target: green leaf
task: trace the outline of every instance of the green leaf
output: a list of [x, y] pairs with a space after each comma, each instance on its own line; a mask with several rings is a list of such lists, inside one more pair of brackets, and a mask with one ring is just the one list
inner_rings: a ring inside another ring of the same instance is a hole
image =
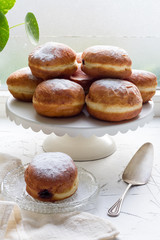
[[9, 27], [8, 22], [5, 16], [1, 11], [0, 13], [0, 51], [2, 51], [5, 46], [6, 45], [9, 38]]
[[28, 12], [25, 18], [25, 27], [28, 37], [32, 44], [36, 45], [38, 43], [39, 39], [39, 29], [38, 24], [36, 18], [33, 13], [29, 12], [29, 14]]
[[0, 0], [0, 11], [4, 14], [6, 14], [12, 7], [13, 9], [14, 3], [15, 5], [16, 0]]

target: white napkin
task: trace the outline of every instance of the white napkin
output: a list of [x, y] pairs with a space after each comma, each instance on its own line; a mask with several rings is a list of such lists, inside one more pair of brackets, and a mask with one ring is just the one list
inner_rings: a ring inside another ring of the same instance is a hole
[[[71, 239], [82, 240], [100, 240], [111, 239], [115, 237], [119, 233], [115, 227], [109, 222], [107, 220], [86, 212], [76, 212], [56, 214], [40, 214], [28, 211], [21, 210], [16, 203], [11, 202], [7, 201], [0, 201], [0, 239], [9, 240], [66, 240]], [[0, 154], [0, 183], [7, 172], [12, 169], [19, 166], [21, 164], [21, 160], [6, 154]]]
[[27, 236], [27, 235], [24, 230], [22, 221], [20, 207], [19, 209], [18, 205], [13, 202], [1, 201], [0, 202], [0, 239], [3, 240], [25, 240], [29, 239]]

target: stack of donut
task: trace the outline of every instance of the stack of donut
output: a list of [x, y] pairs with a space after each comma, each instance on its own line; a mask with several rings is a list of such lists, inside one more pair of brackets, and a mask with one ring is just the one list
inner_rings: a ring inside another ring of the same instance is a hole
[[118, 47], [113, 46], [101, 45], [93, 46], [88, 48], [82, 53], [77, 53], [65, 44], [52, 42], [48, 42], [34, 49], [28, 59], [29, 67], [17, 71], [11, 74], [7, 80], [8, 89], [15, 98], [22, 101], [32, 101], [34, 107], [38, 114], [49, 117], [67, 117], [74, 116], [80, 113], [86, 102], [87, 110], [92, 117], [106, 121], [120, 121], [135, 118], [141, 112], [142, 104], [147, 102], [152, 98], [156, 91], [157, 79], [153, 73], [142, 70], [132, 70], [132, 62], [126, 51]]

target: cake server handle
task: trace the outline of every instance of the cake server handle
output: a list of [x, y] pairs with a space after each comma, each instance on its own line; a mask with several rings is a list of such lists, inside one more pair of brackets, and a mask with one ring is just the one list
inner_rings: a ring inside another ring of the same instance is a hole
[[123, 194], [113, 206], [109, 209], [107, 214], [112, 217], [115, 217], [119, 215], [120, 213], [121, 207], [126, 194], [132, 185], [133, 184], [128, 184], [128, 185]]

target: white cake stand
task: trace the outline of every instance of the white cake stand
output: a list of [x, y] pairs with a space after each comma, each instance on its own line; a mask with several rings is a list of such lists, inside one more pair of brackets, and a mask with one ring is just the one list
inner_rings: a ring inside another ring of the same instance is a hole
[[129, 130], [135, 130], [151, 120], [153, 116], [153, 102], [151, 101], [143, 105], [143, 108], [139, 116], [132, 120], [115, 123], [108, 122], [97, 120], [89, 116], [85, 108], [81, 114], [75, 117], [67, 118], [51, 118], [43, 117], [37, 114], [33, 107], [32, 103], [27, 103], [18, 101], [11, 96], [6, 103], [6, 113], [10, 120], [15, 122], [18, 126], [21, 124], [25, 129], [30, 127], [33, 131], [37, 132], [41, 130], [45, 133], [49, 135], [43, 143], [43, 147], [44, 151], [48, 152], [53, 151], [57, 151], [64, 152], [70, 155], [74, 160], [81, 161], [85, 161], [99, 159], [103, 158], [110, 155], [115, 152], [116, 148], [115, 142], [113, 140], [109, 135], [113, 136], [119, 132], [125, 133]]

